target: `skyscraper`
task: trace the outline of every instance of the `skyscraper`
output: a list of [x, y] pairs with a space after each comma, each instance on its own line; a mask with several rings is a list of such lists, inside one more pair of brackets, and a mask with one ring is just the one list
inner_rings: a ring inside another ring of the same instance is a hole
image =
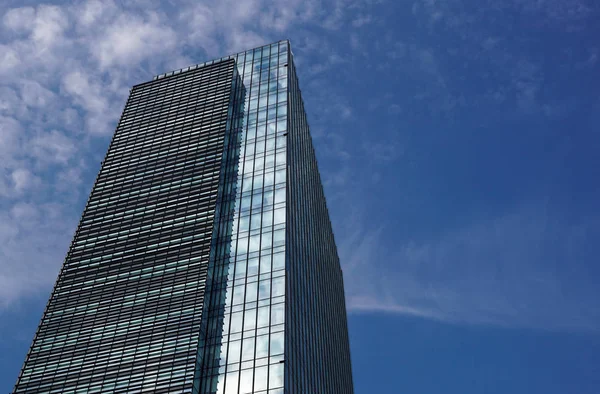
[[13, 392], [18, 393], [269, 393], [335, 393], [344, 394], [353, 392], [342, 273], [288, 40], [280, 42], [158, 76], [152, 80], [133, 87]]

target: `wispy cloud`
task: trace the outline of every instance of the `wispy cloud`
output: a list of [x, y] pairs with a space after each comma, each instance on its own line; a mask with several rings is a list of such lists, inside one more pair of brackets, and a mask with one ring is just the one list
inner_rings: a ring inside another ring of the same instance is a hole
[[[554, 86], [569, 67], [583, 67], [595, 63], [596, 47], [585, 42], [580, 43], [584, 51], [573, 52], [571, 40], [557, 40], [552, 43], [553, 51], [559, 57], [540, 56], [536, 50], [543, 46], [547, 38], [556, 34], [570, 34], [588, 29], [591, 35], [595, 20], [600, 16], [598, 8], [592, 2], [585, 0], [546, 0], [542, 1], [512, 0], [499, 2], [484, 0], [475, 5], [468, 1], [460, 0], [416, 0], [412, 7], [412, 12], [424, 35], [434, 41], [445, 43], [434, 49], [420, 47], [421, 51], [406, 51], [406, 45], [416, 45], [410, 42], [392, 46], [389, 56], [393, 61], [399, 57], [422, 64], [423, 70], [433, 71], [435, 65], [438, 76], [450, 80], [460, 80], [461, 86], [428, 83], [417, 98], [421, 101], [431, 104], [430, 108], [447, 108], [439, 114], [452, 115], [457, 108], [464, 107], [470, 110], [484, 106], [493, 105], [507, 117], [535, 116], [547, 114], [552, 117], [556, 114], [547, 112], [548, 100], [554, 100], [550, 104], [564, 114], [572, 110], [566, 96], [564, 107], [559, 109], [560, 104], [552, 95]], [[465, 95], [461, 93], [468, 89], [470, 94]]]
[[[56, 277], [91, 181], [132, 85], [150, 79], [153, 75], [283, 38], [291, 38], [293, 42], [302, 42], [310, 29], [331, 32], [352, 20], [346, 16], [346, 7], [358, 2], [351, 0], [320, 1], [230, 0], [218, 2], [184, 1], [174, 4], [149, 1], [126, 2], [109, 0], [84, 0], [60, 5], [42, 4], [20, 8], [13, 0], [0, 6], [0, 202], [0, 310], [24, 297], [47, 291]], [[350, 109], [340, 104], [342, 115], [350, 116]], [[326, 60], [327, 64], [341, 61], [333, 56]]]
[[[394, 224], [389, 222], [385, 228], [365, 229], [364, 223], [347, 223], [355, 232], [340, 245], [340, 254], [345, 266], [348, 306], [353, 312], [371, 312], [376, 311], [425, 317], [451, 323], [478, 324], [553, 330], [594, 331], [600, 329], [600, 306], [596, 301], [600, 295], [592, 278], [587, 277], [588, 268], [599, 251], [594, 242], [600, 234], [600, 219], [592, 217], [575, 224], [564, 221], [557, 212], [548, 211], [546, 203], [542, 201], [519, 207], [515, 211], [493, 218], [481, 219], [467, 226], [430, 239], [403, 239], [393, 240]], [[384, 245], [395, 245], [395, 249], [384, 249]], [[383, 266], [395, 268], [388, 268], [382, 273]]]

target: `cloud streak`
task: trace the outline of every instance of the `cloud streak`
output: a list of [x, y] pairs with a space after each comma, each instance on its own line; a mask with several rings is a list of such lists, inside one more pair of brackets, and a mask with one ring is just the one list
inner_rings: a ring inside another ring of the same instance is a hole
[[[346, 278], [348, 305], [352, 312], [381, 312], [403, 314], [430, 318], [450, 323], [530, 328], [546, 330], [597, 331], [600, 327], [600, 307], [596, 301], [600, 295], [594, 283], [586, 274], [593, 258], [600, 252], [593, 242], [600, 234], [600, 218], [588, 218], [578, 224], [570, 224], [561, 219], [557, 212], [546, 211], [544, 201], [518, 207], [515, 211], [495, 218], [482, 219], [467, 226], [431, 239], [382, 241], [381, 234], [393, 232], [393, 228], [354, 233], [340, 247]], [[385, 250], [385, 244], [398, 245], [394, 250]], [[395, 268], [382, 271], [390, 262]]]

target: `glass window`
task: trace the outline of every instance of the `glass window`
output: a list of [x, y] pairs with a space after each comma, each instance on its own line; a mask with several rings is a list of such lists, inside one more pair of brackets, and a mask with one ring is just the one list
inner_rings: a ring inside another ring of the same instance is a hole
[[279, 333], [275, 333], [271, 334], [270, 352], [270, 356], [274, 356], [276, 355], [283, 354], [284, 352], [284, 332], [277, 332]]
[[284, 167], [283, 169], [277, 170], [276, 173], [276, 183], [280, 184], [281, 183], [285, 183], [286, 181], [286, 170]]
[[253, 258], [248, 261], [248, 266], [247, 273], [248, 271], [248, 276], [253, 276], [258, 274], [259, 266], [259, 259], [257, 258]]
[[253, 168], [254, 164], [253, 160], [250, 156], [249, 158], [246, 158], [244, 165], [244, 174], [250, 174], [253, 172]]
[[255, 150], [255, 144], [253, 143], [247, 143], [245, 148], [244, 155], [247, 157], [249, 157], [253, 155]]
[[238, 392], [238, 377], [239, 372], [237, 371], [235, 372], [227, 373], [226, 378], [225, 390], [225, 394], [237, 394]]
[[257, 234], [250, 237], [250, 244], [248, 250], [249, 253], [255, 252], [259, 250], [260, 248], [260, 234]]
[[[286, 147], [287, 141], [287, 137], [283, 136], [278, 137], [276, 143], [276, 147], [279, 151], [279, 149], [283, 149]], [[285, 130], [285, 128], [281, 129], [280, 127], [279, 129], [279, 123], [282, 123], [278, 121], [278, 133], [284, 130]]]
[[258, 284], [256, 282], [247, 284], [246, 289], [246, 302], [252, 302], [256, 301], [257, 297]]
[[282, 302], [281, 304], [277, 304], [272, 306], [271, 309], [271, 325], [283, 324], [285, 320], [284, 318], [285, 314], [284, 309], [284, 305]]
[[279, 208], [274, 210], [274, 224], [276, 224], [285, 223], [286, 215], [285, 208]]
[[252, 200], [252, 208], [255, 209], [260, 208], [262, 204], [263, 196], [261, 192], [254, 194]]
[[272, 282], [272, 297], [274, 297], [281, 296], [285, 294], [285, 278], [283, 277], [278, 277], [280, 278], [273, 279]]
[[279, 105], [277, 109], [277, 111], [278, 117], [283, 117], [287, 115], [287, 105]]
[[[251, 140], [255, 138], [256, 134], [256, 127], [248, 127], [247, 132], [246, 138], [247, 140]], [[243, 152], [242, 153], [243, 155]]]
[[275, 190], [275, 197], [274, 195], [275, 204], [279, 204], [280, 203], [285, 202], [286, 198], [286, 189], [284, 188], [279, 188]]
[[259, 125], [257, 128], [256, 137], [259, 138], [265, 135], [266, 131], [266, 125]]
[[241, 210], [246, 210], [250, 208], [250, 203], [251, 201], [250, 196], [245, 196], [247, 197], [243, 197], [241, 201]]
[[254, 177], [254, 182], [253, 189], [255, 190], [262, 189], [263, 181], [263, 175], [264, 174], [260, 173]]
[[265, 299], [270, 297], [270, 281], [271, 280], [267, 279], [265, 280], [261, 280], [259, 283], [259, 299]]
[[248, 243], [248, 239], [247, 237], [243, 237], [238, 240], [236, 253], [239, 255], [247, 253]]
[[266, 211], [262, 213], [262, 221], [263, 221], [262, 225], [263, 229], [265, 227], [271, 226], [273, 223], [273, 211], [269, 210]]
[[265, 335], [257, 337], [256, 344], [256, 359], [266, 357], [268, 356], [268, 349], [269, 335]]
[[275, 93], [271, 93], [270, 95], [269, 93], [268, 99], [269, 105], [275, 104], [277, 101], [277, 94]]
[[236, 264], [235, 265], [235, 277], [238, 278], [245, 277], [246, 273], [246, 262], [243, 260], [238, 260]]
[[[235, 363], [240, 361], [241, 343], [241, 341], [230, 341], [229, 344], [229, 348], [227, 364]], [[229, 376], [227, 378], [229, 381]]]
[[262, 195], [263, 199], [263, 204], [266, 206], [272, 205], [274, 203], [273, 198], [274, 198], [274, 194], [273, 191], [267, 191]]
[[[265, 141], [263, 140], [261, 141], [257, 141], [256, 146], [256, 155], [259, 155], [265, 152]], [[258, 127], [261, 129], [263, 129], [262, 125]]]
[[269, 325], [269, 319], [270, 307], [268, 306], [264, 306], [266, 307], [262, 307], [258, 308], [257, 319], [257, 328], [265, 327]]
[[260, 257], [260, 271], [261, 275], [267, 273], [271, 271], [271, 255], [269, 254], [270, 255], [265, 255]]
[[257, 159], [256, 157], [255, 167], [255, 171], [259, 171], [263, 169], [264, 167], [264, 157], [258, 157]]
[[252, 99], [254, 100], [250, 100], [248, 108], [249, 111], [255, 110], [258, 106], [258, 99]]
[[261, 214], [259, 213], [257, 214], [253, 214], [251, 217], [251, 228], [252, 230], [257, 229], [261, 227]]
[[262, 250], [269, 249], [272, 247], [272, 233], [270, 232], [263, 232], [262, 237], [262, 241], [261, 248]]
[[252, 178], [251, 176], [249, 177], [244, 177], [243, 180], [243, 186], [242, 190], [245, 191], [250, 191], [252, 188]]
[[244, 326], [244, 331], [249, 330], [253, 330], [256, 326], [256, 309], [252, 309], [245, 311]]
[[259, 367], [255, 369], [254, 382], [254, 388], [255, 392], [257, 391], [266, 390], [267, 388], [267, 384], [268, 368], [269, 367], [265, 366], [263, 367]]
[[276, 388], [283, 387], [283, 380], [284, 380], [283, 376], [284, 372], [283, 368], [283, 364], [274, 364], [269, 366], [269, 388]]
[[266, 165], [265, 163], [266, 168], [270, 168], [274, 166], [274, 163], [275, 155], [271, 154], [267, 155], [266, 156]]
[[279, 229], [281, 230], [278, 230], [273, 233], [274, 237], [273, 243], [274, 241], [275, 246], [284, 245], [285, 243], [285, 230], [283, 229]]
[[246, 338], [243, 340], [242, 349], [242, 361], [245, 361], [254, 359], [254, 349], [255, 337], [248, 337], [250, 338]]
[[[233, 333], [242, 331], [242, 322], [243, 312], [236, 312], [232, 314], [231, 315], [231, 327], [230, 332]], [[231, 341], [230, 344], [232, 343]]]
[[[266, 95], [259, 97], [259, 107], [266, 107], [267, 105], [268, 96]], [[265, 88], [264, 90], [266, 90], [266, 85]]]
[[275, 174], [272, 172], [270, 171], [265, 173], [264, 186], [269, 187], [267, 186], [272, 186], [274, 183]]
[[252, 393], [253, 371], [253, 369], [249, 369], [241, 371], [240, 380], [240, 386], [239, 393], [243, 394]]

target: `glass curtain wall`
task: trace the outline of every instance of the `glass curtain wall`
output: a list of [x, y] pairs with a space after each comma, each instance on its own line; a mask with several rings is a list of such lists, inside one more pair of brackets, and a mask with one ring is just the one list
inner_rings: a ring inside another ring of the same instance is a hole
[[206, 324], [199, 352], [195, 391], [202, 394], [215, 393], [221, 394], [258, 393], [283, 394], [284, 376], [285, 273], [286, 165], [288, 78], [288, 61], [289, 45], [287, 40], [230, 56], [235, 60], [238, 72], [243, 81], [244, 115], [241, 121], [241, 138], [237, 174], [225, 181], [224, 189], [235, 191], [220, 200], [222, 212], [215, 224], [215, 234], [232, 234], [226, 237], [218, 236], [219, 241], [211, 259], [207, 284], [207, 300], [204, 311]]

